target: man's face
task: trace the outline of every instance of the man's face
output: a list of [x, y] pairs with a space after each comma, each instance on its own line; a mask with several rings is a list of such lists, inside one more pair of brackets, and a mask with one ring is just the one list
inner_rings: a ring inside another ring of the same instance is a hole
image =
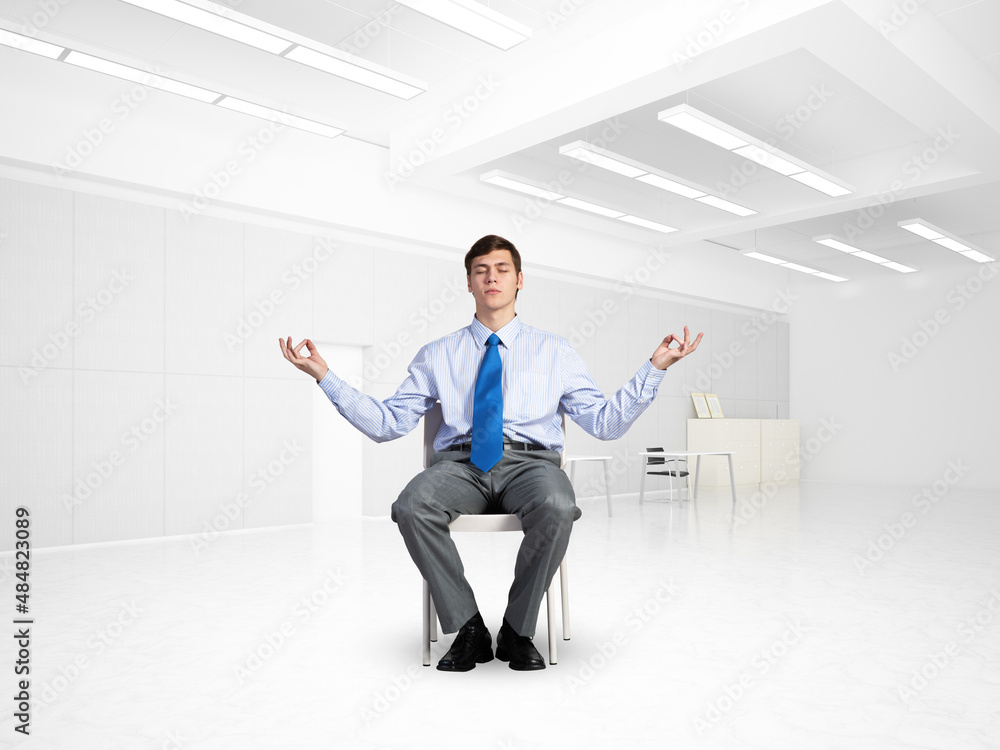
[[497, 249], [472, 261], [468, 284], [469, 291], [474, 295], [477, 305], [492, 310], [499, 310], [513, 304], [517, 290], [523, 288], [523, 274], [515, 271], [512, 257], [510, 251]]

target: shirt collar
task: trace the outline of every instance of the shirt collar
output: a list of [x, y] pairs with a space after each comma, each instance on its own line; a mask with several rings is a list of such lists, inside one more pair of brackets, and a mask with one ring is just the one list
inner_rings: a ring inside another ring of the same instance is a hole
[[[502, 344], [508, 347], [512, 344], [522, 326], [519, 316], [515, 314], [514, 318], [507, 324], [495, 332]], [[474, 316], [471, 324], [469, 328], [477, 347], [485, 346], [487, 339], [493, 332], [483, 324]]]

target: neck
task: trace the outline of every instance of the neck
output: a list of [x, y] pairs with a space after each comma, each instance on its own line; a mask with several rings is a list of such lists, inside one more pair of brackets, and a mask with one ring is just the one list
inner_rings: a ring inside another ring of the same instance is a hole
[[475, 316], [483, 325], [493, 332], [500, 330], [515, 317], [515, 312], [512, 304], [510, 307], [499, 310], [489, 310], [477, 309]]

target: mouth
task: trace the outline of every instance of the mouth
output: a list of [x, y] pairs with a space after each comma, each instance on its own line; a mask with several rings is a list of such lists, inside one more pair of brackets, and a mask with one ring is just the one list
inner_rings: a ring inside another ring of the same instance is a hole
[[500, 290], [492, 289], [486, 291], [487, 296], [488, 295], [495, 294], [501, 294]]

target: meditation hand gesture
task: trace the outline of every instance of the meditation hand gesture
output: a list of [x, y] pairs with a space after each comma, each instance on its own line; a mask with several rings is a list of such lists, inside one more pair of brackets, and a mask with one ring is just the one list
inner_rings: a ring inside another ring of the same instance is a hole
[[[306, 339], [293, 349], [292, 344], [292, 339], [289, 335], [287, 342], [279, 338], [279, 343], [283, 356], [299, 369], [315, 378], [318, 382], [323, 379], [329, 369], [326, 362], [319, 354], [317, 349], [311, 340]], [[307, 346], [309, 354], [305, 357], [300, 357], [299, 353], [303, 346]]]
[[[684, 330], [685, 335], [683, 341], [673, 333], [666, 337], [655, 351], [651, 358], [652, 365], [659, 370], [664, 370], [679, 360], [696, 350], [704, 334], [699, 332], [693, 344], [690, 340], [689, 328], [685, 325]], [[671, 342], [677, 342], [679, 347], [671, 348]]]

